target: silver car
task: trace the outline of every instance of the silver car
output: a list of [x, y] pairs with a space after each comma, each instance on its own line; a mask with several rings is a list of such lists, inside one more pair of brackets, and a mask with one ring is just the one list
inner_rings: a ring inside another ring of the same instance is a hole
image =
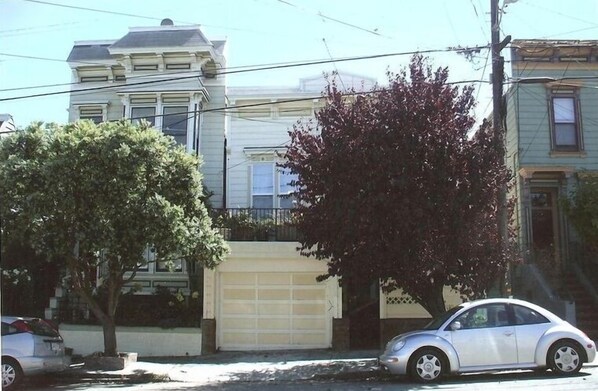
[[70, 365], [70, 358], [65, 355], [65, 348], [63, 340], [59, 333], [49, 324], [40, 318], [30, 318], [1, 316], [1, 339], [2, 345], [1, 349], [2, 355], [1, 361], [2, 371], [2, 389], [10, 389], [20, 382], [23, 376], [51, 372], [62, 371]]
[[552, 313], [536, 305], [525, 301], [513, 299], [486, 299], [462, 304], [451, 309], [441, 316], [433, 320], [422, 330], [402, 334], [395, 337], [387, 343], [384, 353], [379, 358], [379, 364], [385, 370], [397, 375], [408, 375], [421, 382], [437, 381], [443, 374], [520, 369], [550, 369], [558, 374], [565, 375], [577, 373], [584, 363], [593, 361], [596, 355], [595, 343], [581, 331]]

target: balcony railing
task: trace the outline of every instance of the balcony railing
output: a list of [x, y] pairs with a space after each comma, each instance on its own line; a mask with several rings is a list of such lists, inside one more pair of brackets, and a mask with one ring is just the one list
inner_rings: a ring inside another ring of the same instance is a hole
[[266, 208], [232, 208], [227, 209], [216, 209], [212, 210], [212, 218], [214, 226], [219, 229], [226, 240], [233, 241], [298, 241], [298, 235], [290, 209]]

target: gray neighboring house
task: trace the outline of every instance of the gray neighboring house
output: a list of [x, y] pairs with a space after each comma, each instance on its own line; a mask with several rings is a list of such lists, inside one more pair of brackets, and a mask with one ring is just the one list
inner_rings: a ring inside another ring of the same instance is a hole
[[0, 114], [0, 137], [6, 134], [8, 134], [14, 132], [16, 130], [13, 118], [10, 114]]
[[[117, 40], [83, 41], [75, 42], [67, 60], [72, 72], [72, 84], [69, 108], [69, 122], [86, 118], [97, 123], [127, 118], [135, 122], [144, 119], [165, 134], [172, 136], [180, 144], [186, 146], [187, 152], [202, 156], [204, 161], [202, 168], [205, 186], [213, 193], [211, 204], [217, 208], [222, 207], [225, 134], [225, 116], [220, 112], [209, 110], [224, 108], [226, 104], [225, 92], [226, 84], [225, 75], [218, 74], [218, 70], [226, 67], [225, 40], [208, 40], [197, 26], [175, 26], [170, 19], [164, 19], [160, 26], [131, 28], [127, 34]], [[189, 285], [184, 263], [179, 261], [173, 273], [165, 265], [150, 263], [145, 270], [140, 271], [136, 283], [141, 285], [145, 293], [152, 292], [158, 285], [180, 290], [189, 295]], [[151, 262], [153, 254], [148, 250], [146, 256]]]
[[515, 281], [516, 294], [549, 307], [571, 320], [576, 320], [579, 327], [595, 338], [598, 337], [598, 296], [595, 291], [598, 278], [598, 256], [589, 254], [565, 215], [559, 201], [589, 177], [598, 177], [598, 46], [598, 40], [514, 40], [511, 45], [511, 62], [513, 83], [506, 95], [507, 118], [506, 123], [507, 161], [515, 176], [516, 185], [513, 191], [517, 200], [514, 225], [516, 229], [520, 247], [525, 254], [525, 264], [518, 268]]

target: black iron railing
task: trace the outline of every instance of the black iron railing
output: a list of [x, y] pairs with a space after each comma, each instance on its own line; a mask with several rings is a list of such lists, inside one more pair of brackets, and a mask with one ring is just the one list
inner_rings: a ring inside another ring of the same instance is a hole
[[226, 240], [233, 241], [298, 241], [298, 233], [294, 224], [291, 209], [265, 208], [229, 208], [227, 209], [216, 209], [212, 210], [212, 217], [214, 226], [218, 228]]

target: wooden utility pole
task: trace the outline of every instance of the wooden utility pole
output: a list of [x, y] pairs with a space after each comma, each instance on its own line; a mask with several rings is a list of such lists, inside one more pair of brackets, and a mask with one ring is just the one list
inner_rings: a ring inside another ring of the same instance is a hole
[[[501, 43], [500, 38], [500, 29], [499, 0], [491, 0], [491, 43], [493, 103], [493, 126], [495, 147], [497, 150], [500, 161], [503, 165], [506, 164], [505, 159], [505, 130], [503, 126], [504, 122], [503, 93], [504, 67], [504, 59], [500, 54], [501, 50], [510, 42], [511, 37], [507, 36]], [[501, 249], [506, 253], [509, 238], [508, 231], [507, 190], [506, 185], [499, 188], [498, 203], [498, 227]], [[509, 266], [503, 286], [503, 295], [511, 296], [510, 267]]]

